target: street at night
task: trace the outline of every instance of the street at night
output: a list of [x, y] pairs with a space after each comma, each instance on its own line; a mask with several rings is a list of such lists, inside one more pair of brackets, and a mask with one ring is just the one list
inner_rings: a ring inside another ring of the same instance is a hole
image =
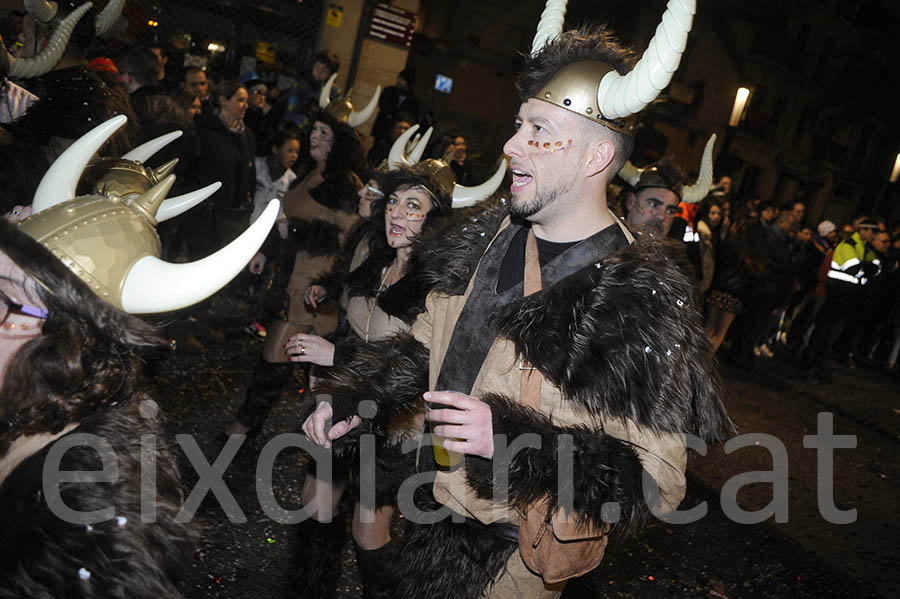
[[[742, 434], [762, 433], [777, 438], [784, 446], [788, 457], [786, 522], [776, 524], [773, 516], [758, 524], [734, 524], [723, 511], [722, 486], [741, 473], [763, 471], [760, 481], [772, 470], [772, 454], [751, 440], [750, 446], [725, 454], [722, 446], [710, 448], [707, 456], [694, 455], [688, 469], [688, 491], [682, 511], [707, 501], [708, 514], [694, 524], [676, 525], [653, 522], [635, 538], [612, 540], [602, 565], [593, 574], [570, 583], [565, 597], [749, 597], [852, 598], [892, 596], [898, 569], [898, 526], [893, 517], [898, 508], [900, 416], [897, 385], [877, 370], [837, 368], [833, 385], [815, 384], [782, 353], [770, 360], [757, 360], [751, 373], [723, 366], [728, 411]], [[223, 477], [248, 519], [243, 525], [229, 522], [217, 501], [208, 494], [195, 519], [202, 528], [201, 544], [184, 586], [186, 598], [290, 597], [294, 547], [303, 542], [292, 525], [278, 524], [263, 513], [256, 495], [256, 459], [264, 444], [278, 434], [299, 432], [298, 402], [304, 395], [285, 393], [257, 439], [247, 440]], [[219, 446], [214, 437], [227, 425], [242, 398], [262, 343], [235, 331], [224, 345], [201, 356], [169, 354], [159, 371], [158, 398], [173, 444], [175, 434], [193, 434], [211, 463]], [[844, 525], [827, 523], [817, 507], [817, 450], [804, 447], [804, 436], [816, 434], [819, 413], [833, 413], [833, 434], [856, 436], [856, 449], [834, 449], [834, 503], [838, 510], [857, 510], [856, 522]], [[275, 496], [285, 510], [297, 509], [306, 462], [300, 450], [288, 449], [277, 458], [274, 475]], [[752, 512], [766, 507], [773, 499], [769, 482], [744, 485], [737, 494], [739, 508]], [[348, 530], [339, 597], [359, 597], [361, 592]], [[182, 451], [176, 447], [187, 494], [198, 477]], [[397, 521], [393, 532], [402, 535], [402, 521]]]

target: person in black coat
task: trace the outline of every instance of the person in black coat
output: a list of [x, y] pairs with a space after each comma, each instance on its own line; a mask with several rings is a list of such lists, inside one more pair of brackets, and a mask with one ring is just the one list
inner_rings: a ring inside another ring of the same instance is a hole
[[255, 185], [255, 136], [243, 121], [248, 105], [248, 92], [244, 85], [237, 82], [226, 82], [220, 86], [219, 108], [212, 114], [201, 114], [196, 117], [196, 154], [193, 165], [192, 182], [196, 189], [220, 180], [222, 186], [211, 198], [186, 215], [188, 222], [181, 226], [191, 259], [203, 257], [224, 246], [235, 238], [248, 226], [252, 205], [252, 195]]
[[760, 273], [748, 273], [746, 312], [741, 322], [740, 335], [732, 359], [739, 366], [748, 368], [754, 354], [753, 350], [762, 343], [773, 323], [773, 314], [776, 308], [784, 304], [789, 298], [798, 269], [796, 265], [795, 255], [791, 248], [789, 234], [796, 224], [792, 211], [779, 214], [773, 226], [758, 225], [752, 226], [746, 231], [744, 243], [761, 251], [765, 261], [765, 269]]
[[398, 74], [396, 84], [388, 87], [382, 92], [379, 102], [379, 111], [370, 134], [376, 139], [386, 136], [397, 119], [399, 112], [409, 112], [414, 118], [414, 122], [418, 122], [421, 114], [421, 105], [418, 99], [414, 95], [412, 90], [415, 80], [415, 70], [407, 68]]

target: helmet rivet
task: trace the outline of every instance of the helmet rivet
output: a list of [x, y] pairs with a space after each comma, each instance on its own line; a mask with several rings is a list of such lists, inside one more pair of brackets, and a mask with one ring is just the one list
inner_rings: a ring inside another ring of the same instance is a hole
[[589, 107], [585, 109], [587, 114], [592, 114], [593, 112], [592, 108], [591, 107]]
[[563, 100], [563, 104], [568, 107], [569, 106], [571, 105], [571, 100], [568, 98], [567, 98]]
[[545, 92], [544, 97], [548, 99], [551, 97], [551, 92]]

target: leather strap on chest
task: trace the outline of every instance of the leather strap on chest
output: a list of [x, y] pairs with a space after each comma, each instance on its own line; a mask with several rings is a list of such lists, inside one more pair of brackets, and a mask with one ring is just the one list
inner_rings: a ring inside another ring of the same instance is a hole
[[[524, 281], [524, 290], [523, 295], [527, 296], [541, 290], [542, 286], [539, 256], [536, 239], [532, 228], [528, 234], [525, 252]], [[538, 411], [540, 410], [540, 392], [543, 378], [541, 372], [523, 359], [520, 369], [522, 373], [520, 391], [520, 402]]]

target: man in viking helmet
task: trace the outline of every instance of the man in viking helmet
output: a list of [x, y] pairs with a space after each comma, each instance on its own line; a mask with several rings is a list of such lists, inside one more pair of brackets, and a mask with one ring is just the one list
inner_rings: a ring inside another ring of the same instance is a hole
[[557, 597], [568, 579], [597, 567], [609, 534], [636, 530], [646, 518], [675, 510], [685, 493], [686, 433], [711, 441], [723, 438], [731, 426], [719, 399], [719, 383], [691, 285], [656, 243], [635, 243], [607, 208], [606, 186], [629, 158], [636, 114], [665, 88], [677, 66], [692, 20], [694, 2], [672, 0], [645, 56], [636, 64], [603, 27], [561, 32], [565, 2], [550, 0], [520, 83], [521, 101], [514, 135], [504, 144], [512, 175], [509, 199], [491, 204], [444, 234], [420, 254], [433, 287], [411, 332], [366, 349], [325, 388], [332, 394], [331, 423], [321, 422], [311, 436], [333, 445], [425, 400], [431, 437], [419, 447], [419, 472], [432, 474], [405, 489], [415, 489], [414, 506], [401, 494], [410, 527], [394, 573], [397, 597]]

